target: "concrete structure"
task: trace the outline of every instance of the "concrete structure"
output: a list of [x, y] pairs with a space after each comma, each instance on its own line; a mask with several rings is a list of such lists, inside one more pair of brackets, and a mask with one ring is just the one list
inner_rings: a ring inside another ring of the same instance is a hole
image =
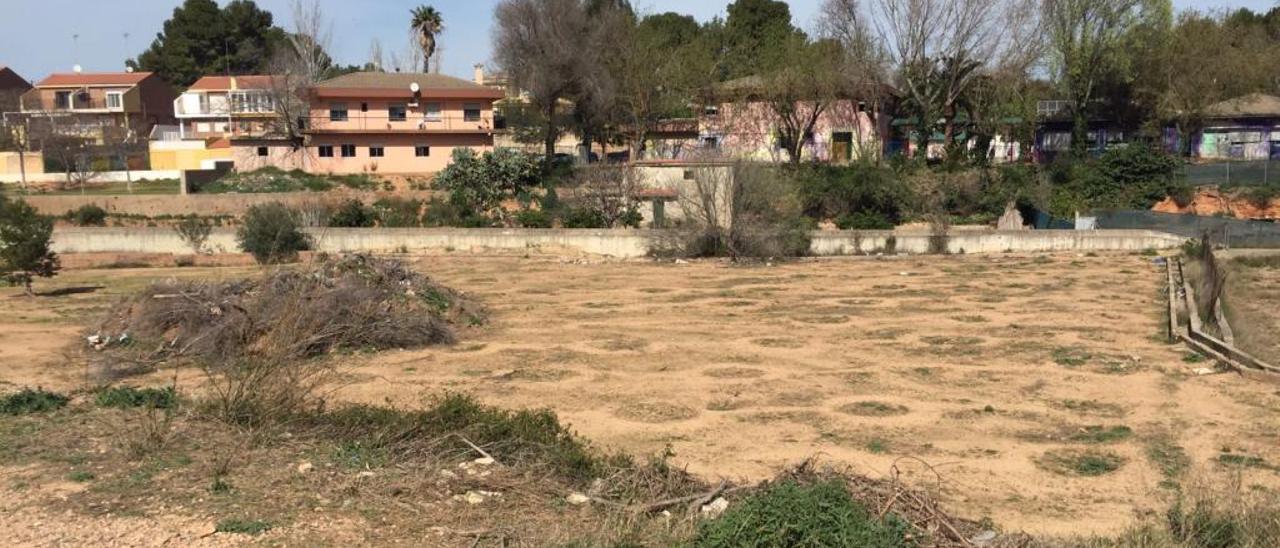
[[[156, 75], [150, 72], [124, 73], [77, 73], [55, 73], [42, 80], [21, 97], [20, 116], [29, 127], [37, 123], [45, 123], [52, 132], [62, 135], [71, 135], [101, 142], [108, 128], [120, 129], [139, 139], [146, 138], [153, 126], [174, 123], [173, 102], [175, 94], [171, 87]], [[7, 113], [6, 118], [14, 124], [13, 113]]]
[[[133, 181], [168, 179], [178, 179], [181, 175], [181, 171], [163, 170], [134, 170], [127, 173], [123, 171], [107, 171], [95, 173], [89, 183], [90, 188], [95, 183], [124, 182], [131, 177]], [[35, 173], [28, 171], [26, 175], [26, 183], [38, 185], [62, 183], [66, 183], [66, 175], [61, 172], [41, 172]], [[16, 184], [22, 182], [21, 174], [15, 173], [0, 174], [0, 184]], [[32, 199], [40, 196], [30, 196], [23, 199]]]
[[[480, 152], [493, 150], [495, 129], [493, 103], [505, 95], [502, 90], [439, 74], [358, 72], [319, 83], [310, 90], [310, 114], [303, 163], [307, 171], [347, 174], [360, 173], [417, 174], [438, 172], [448, 165], [454, 149], [467, 148]], [[272, 152], [259, 145], [253, 149], [257, 157], [271, 161]], [[236, 151], [237, 166], [240, 170], [241, 153]]]
[[[625, 230], [506, 229], [373, 229], [310, 229], [317, 251], [337, 252], [350, 251], [383, 252], [435, 250], [480, 251], [503, 250], [513, 252], [583, 253], [624, 258], [647, 256], [650, 240], [665, 233], [661, 231]], [[1148, 231], [1117, 230], [1113, 231], [1058, 231], [968, 232], [951, 236], [948, 246], [954, 253], [1133, 251], [1176, 248], [1186, 240], [1175, 236]], [[57, 228], [54, 234], [53, 248], [57, 253], [120, 252], [189, 254], [190, 249], [171, 228]], [[811, 252], [817, 256], [828, 256], [884, 253], [915, 254], [928, 252], [930, 235], [923, 233], [896, 233], [891, 231], [814, 232]], [[212, 250], [233, 252], [237, 249], [233, 229], [215, 229], [207, 243]]]
[[[38, 151], [20, 154], [15, 151], [0, 151], [0, 178], [11, 176], [16, 182], [20, 182], [24, 170], [29, 179], [43, 174], [44, 168], [43, 154]], [[1, 178], [0, 183], [5, 181]]]
[[1194, 156], [1204, 159], [1255, 160], [1280, 159], [1280, 97], [1256, 93], [1224, 101], [1206, 108], [1204, 128], [1193, 140], [1191, 149]]
[[721, 161], [648, 160], [633, 163], [633, 174], [637, 187], [637, 194], [641, 201], [639, 209], [643, 218], [642, 227], [663, 228], [690, 218], [696, 219], [700, 222], [710, 222], [713, 215], [717, 224], [727, 227], [732, 225], [732, 193], [734, 178], [734, 167], [732, 163]]

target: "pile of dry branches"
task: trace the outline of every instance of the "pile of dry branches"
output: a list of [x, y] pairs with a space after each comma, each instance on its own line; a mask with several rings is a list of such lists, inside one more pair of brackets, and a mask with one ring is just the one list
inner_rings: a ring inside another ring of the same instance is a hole
[[399, 261], [379, 259], [366, 255], [349, 255], [335, 258], [322, 258], [302, 268], [272, 271], [259, 278], [225, 282], [167, 280], [151, 286], [114, 307], [89, 338], [90, 344], [115, 360], [151, 366], [169, 360], [185, 360], [211, 366], [249, 358], [280, 361], [310, 358], [341, 350], [374, 350], [421, 347], [455, 342], [455, 329], [484, 323], [484, 310], [470, 298], [405, 267]]

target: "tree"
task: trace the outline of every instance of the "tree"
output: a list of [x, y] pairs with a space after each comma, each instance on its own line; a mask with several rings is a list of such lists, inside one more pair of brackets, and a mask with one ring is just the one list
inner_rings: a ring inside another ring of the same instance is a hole
[[[820, 13], [820, 34], [823, 39], [836, 42], [840, 46], [837, 61], [838, 76], [843, 78], [842, 86], [870, 107], [871, 131], [874, 142], [879, 143], [878, 124], [886, 95], [884, 91], [890, 83], [888, 61], [883, 48], [870, 25], [869, 16], [859, 0], [825, 0]], [[863, 134], [860, 130], [854, 134], [861, 139]], [[866, 144], [858, 142], [859, 148]]]
[[434, 188], [449, 192], [449, 203], [459, 210], [464, 219], [496, 221], [505, 222], [508, 216], [503, 206], [504, 202], [513, 200], [527, 206], [533, 198], [531, 192], [540, 182], [539, 163], [532, 157], [510, 149], [502, 148], [479, 155], [467, 148], [456, 148], [449, 166], [439, 173], [433, 181]]
[[759, 75], [785, 63], [786, 45], [792, 43], [795, 38], [804, 36], [803, 32], [792, 25], [790, 7], [786, 2], [775, 0], [737, 0], [727, 7], [728, 16], [724, 26], [724, 49], [720, 60], [723, 77], [727, 80]]
[[593, 34], [586, 7], [581, 0], [503, 0], [495, 9], [495, 25], [493, 38], [496, 64], [511, 78], [513, 84], [527, 94], [531, 103], [538, 109], [543, 125], [543, 141], [546, 162], [548, 166], [555, 155], [555, 144], [561, 130], [557, 127], [559, 104], [580, 91], [584, 73], [597, 69], [583, 62], [583, 53], [588, 50]]
[[441, 14], [432, 6], [418, 6], [412, 10], [411, 28], [417, 39], [423, 54], [423, 72], [430, 72], [430, 60], [436, 51], [437, 41], [437, 36], [444, 28]]
[[135, 69], [157, 73], [166, 81], [177, 87], [187, 87], [203, 76], [211, 74], [245, 74], [260, 73], [274, 52], [289, 41], [282, 29], [274, 26], [272, 14], [259, 8], [252, 0], [233, 0], [221, 9], [214, 0], [185, 0], [173, 13], [149, 48], [127, 64]]
[[0, 198], [0, 261], [6, 280], [12, 285], [23, 285], [28, 296], [34, 296], [32, 285], [34, 277], [53, 277], [60, 269], [60, 262], [56, 254], [50, 249], [53, 226], [52, 218], [40, 214], [31, 206], [24, 201], [11, 201]]
[[1138, 21], [1142, 0], [1044, 0], [1042, 11], [1045, 19], [1059, 82], [1073, 104], [1072, 153], [1077, 157], [1083, 157], [1087, 152], [1088, 121], [1099, 82], [1108, 70], [1113, 69], [1122, 40]]
[[200, 254], [204, 252], [207, 241], [212, 231], [212, 224], [202, 217], [193, 214], [183, 218], [175, 224], [174, 228], [175, 232], [183, 242], [191, 248], [194, 254]]
[[771, 119], [777, 147], [783, 150], [791, 165], [798, 165], [804, 158], [805, 147], [812, 142], [816, 124], [833, 106], [835, 102], [849, 96], [839, 75], [838, 58], [838, 44], [828, 41], [810, 43], [804, 36], [792, 36], [787, 47], [788, 64], [761, 76], [739, 80], [740, 88], [729, 91], [742, 115], [750, 118], [761, 114], [756, 110], [763, 108], [764, 114]]
[[633, 159], [639, 159], [649, 134], [663, 119], [686, 116], [711, 62], [710, 51], [699, 46], [699, 25], [692, 17], [671, 13], [645, 17], [633, 26], [627, 26], [612, 36], [622, 51], [607, 60], [616, 85], [614, 98], [618, 123], [624, 129]]

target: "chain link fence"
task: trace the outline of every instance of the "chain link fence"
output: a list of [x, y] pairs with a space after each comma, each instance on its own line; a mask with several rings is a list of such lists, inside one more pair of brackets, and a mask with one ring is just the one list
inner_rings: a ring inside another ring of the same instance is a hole
[[1239, 187], [1273, 187], [1280, 188], [1280, 157], [1267, 160], [1237, 161], [1186, 165], [1179, 174], [1180, 179], [1193, 186], [1203, 186], [1214, 185], [1224, 189]]
[[1280, 223], [1261, 221], [1251, 221], [1222, 217], [1164, 213], [1135, 210], [1106, 210], [1094, 212], [1097, 222], [1096, 227], [1100, 229], [1143, 229], [1164, 232], [1190, 238], [1202, 238], [1207, 232], [1214, 241], [1231, 248], [1280, 248]]

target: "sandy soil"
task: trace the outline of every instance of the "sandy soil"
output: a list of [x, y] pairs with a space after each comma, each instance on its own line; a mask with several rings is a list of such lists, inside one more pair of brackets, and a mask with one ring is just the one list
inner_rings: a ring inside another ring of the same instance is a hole
[[[602, 448], [644, 453], [672, 449], [675, 461], [702, 475], [757, 479], [812, 455], [874, 477], [899, 471], [908, 479], [939, 491], [955, 512], [975, 519], [989, 517], [1006, 530], [1056, 534], [1111, 533], [1166, 505], [1161, 460], [1149, 456], [1157, 448], [1185, 450], [1196, 469], [1227, 474], [1217, 460], [1224, 448], [1280, 464], [1280, 390], [1228, 375], [1192, 376], [1182, 348], [1165, 344], [1160, 336], [1163, 271], [1144, 256], [1014, 256], [804, 261], [780, 266], [747, 268], [718, 263], [670, 264], [448, 255], [416, 259], [419, 268], [483, 299], [493, 310], [492, 324], [450, 349], [393, 352], [350, 359], [348, 381], [337, 397], [355, 401], [412, 405], [444, 390], [472, 393], [487, 402], [515, 408], [548, 406]], [[9, 383], [63, 388], [83, 385], [83, 369], [62, 351], [110, 300], [153, 279], [175, 276], [237, 277], [252, 268], [72, 270], [44, 288], [104, 287], [92, 291], [26, 300], [10, 289], [0, 296], [7, 313], [0, 317], [0, 378]], [[1070, 451], [1112, 452], [1124, 461], [1118, 470], [1095, 478], [1065, 474], [1044, 463]], [[1245, 486], [1280, 487], [1280, 478], [1268, 467], [1240, 469]], [[1090, 443], [1090, 426], [1128, 427], [1132, 434]]]

